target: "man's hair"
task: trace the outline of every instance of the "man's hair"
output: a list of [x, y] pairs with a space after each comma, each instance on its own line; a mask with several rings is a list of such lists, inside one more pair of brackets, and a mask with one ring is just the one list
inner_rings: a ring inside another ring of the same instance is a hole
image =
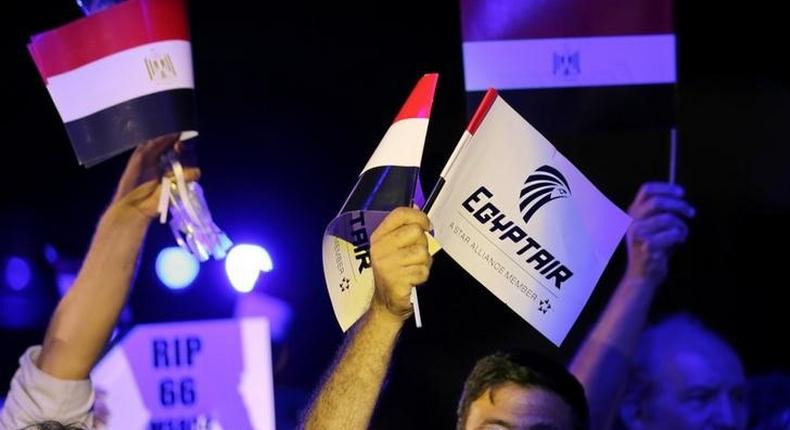
[[458, 417], [457, 429], [462, 430], [466, 423], [472, 403], [489, 390], [492, 401], [495, 392], [498, 388], [507, 383], [513, 383], [525, 388], [539, 388], [556, 394], [566, 402], [573, 412], [573, 424], [575, 429], [580, 430], [588, 429], [589, 423], [589, 411], [583, 387], [567, 369], [554, 361], [533, 352], [501, 353], [501, 352], [484, 357], [477, 362], [464, 384], [464, 388], [457, 412]]
[[64, 424], [54, 421], [48, 421], [39, 423], [26, 427], [21, 430], [88, 430], [84, 425], [78, 423]]
[[673, 345], [687, 345], [691, 347], [698, 345], [706, 340], [722, 346], [734, 352], [732, 348], [724, 339], [708, 328], [704, 326], [700, 320], [687, 313], [675, 313], [646, 328], [641, 335], [635, 352], [626, 386], [623, 402], [633, 406], [638, 405], [650, 396], [655, 391], [655, 382], [654, 369], [657, 363], [663, 361], [659, 355], [662, 351], [670, 350]]

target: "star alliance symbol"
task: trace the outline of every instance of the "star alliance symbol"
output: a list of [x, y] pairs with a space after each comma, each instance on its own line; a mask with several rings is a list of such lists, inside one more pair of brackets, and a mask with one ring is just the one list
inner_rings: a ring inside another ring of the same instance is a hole
[[549, 301], [549, 299], [544, 299], [546, 300], [540, 300], [538, 310], [544, 314], [546, 314], [552, 307]]

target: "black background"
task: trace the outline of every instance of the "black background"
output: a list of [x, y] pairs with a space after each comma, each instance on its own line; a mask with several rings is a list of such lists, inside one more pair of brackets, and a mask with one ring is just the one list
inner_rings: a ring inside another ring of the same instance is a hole
[[[324, 285], [320, 255], [322, 231], [338, 209], [417, 78], [433, 70], [441, 74], [423, 161], [423, 183], [429, 190], [466, 123], [458, 3], [409, 1], [351, 5], [337, 3], [275, 2], [192, 2], [190, 11], [200, 124], [199, 151], [203, 186], [217, 221], [236, 242], [257, 241], [271, 252], [276, 269], [259, 282], [258, 289], [289, 302], [296, 314], [287, 339], [274, 346], [278, 412], [281, 426], [289, 427], [341, 341]], [[757, 2], [709, 5], [683, 1], [675, 10], [678, 39], [680, 150], [677, 175], [698, 211], [689, 241], [676, 255], [670, 279], [656, 299], [656, 315], [683, 308], [692, 311], [734, 343], [751, 373], [788, 365], [785, 260], [790, 231], [786, 223], [790, 212], [789, 73], [786, 51], [787, 28], [777, 3]], [[36, 260], [35, 290], [50, 307], [56, 296], [41, 255], [44, 244], [51, 243], [64, 255], [78, 260], [84, 252], [96, 220], [109, 199], [125, 156], [88, 170], [78, 166], [58, 115], [25, 49], [29, 36], [80, 16], [75, 4], [65, 0], [57, 2], [11, 2], [3, 4], [0, 49], [3, 104], [0, 167], [0, 256], [23, 255]], [[528, 346], [568, 358], [607, 297], [622, 268], [622, 249], [613, 261], [579, 322], [559, 352], [445, 256], [438, 256], [430, 283], [420, 291], [425, 329], [404, 331], [375, 426], [390, 428], [451, 427], [462, 380], [476, 358], [495, 349]], [[556, 146], [619, 206], [625, 209], [642, 181], [666, 178], [667, 131], [638, 131], [555, 138]], [[220, 263], [207, 263], [192, 288], [176, 294], [161, 287], [152, 269], [157, 250], [173, 241], [167, 228], [152, 227], [131, 303], [136, 322], [229, 317], [235, 300]], [[0, 380], [9, 380], [24, 346], [40, 342], [45, 318], [31, 328], [0, 331]]]

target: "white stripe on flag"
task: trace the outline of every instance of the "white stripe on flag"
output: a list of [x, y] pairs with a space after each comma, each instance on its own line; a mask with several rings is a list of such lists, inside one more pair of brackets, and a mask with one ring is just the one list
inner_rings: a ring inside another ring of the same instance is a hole
[[660, 84], [667, 84], [676, 82], [675, 38], [673, 34], [655, 35], [542, 39], [467, 42], [463, 44], [466, 91], [481, 91], [493, 87], [501, 90], [514, 89]]
[[49, 78], [47, 87], [64, 123], [80, 119], [110, 107], [135, 98], [173, 89], [193, 89], [194, 85], [190, 42], [181, 40], [170, 40], [143, 45], [116, 53], [67, 72]]
[[418, 167], [420, 166], [429, 120], [428, 118], [408, 118], [396, 122], [390, 126], [363, 170], [362, 173], [375, 167], [386, 166]]

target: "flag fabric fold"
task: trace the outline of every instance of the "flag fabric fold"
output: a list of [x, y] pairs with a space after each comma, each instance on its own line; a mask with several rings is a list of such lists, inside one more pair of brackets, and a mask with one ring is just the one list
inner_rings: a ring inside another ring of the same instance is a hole
[[360, 318], [368, 308], [374, 290], [373, 277], [370, 258], [370, 235], [391, 210], [403, 206], [420, 205], [422, 192], [419, 182], [419, 171], [437, 80], [439, 74], [426, 74], [418, 82], [366, 165], [338, 215], [329, 225], [324, 234], [322, 249], [325, 279], [336, 318], [344, 332]]

